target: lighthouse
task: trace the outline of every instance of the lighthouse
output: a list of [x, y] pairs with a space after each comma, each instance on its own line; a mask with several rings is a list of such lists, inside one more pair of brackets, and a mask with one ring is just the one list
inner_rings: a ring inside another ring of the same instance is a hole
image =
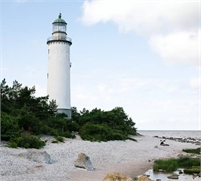
[[57, 105], [58, 105], [57, 110], [60, 113], [64, 113], [68, 116], [69, 120], [71, 117], [71, 113], [70, 92], [70, 69], [71, 65], [70, 58], [70, 46], [72, 45], [72, 41], [71, 38], [67, 37], [67, 23], [61, 17], [61, 12], [58, 17], [52, 24], [52, 36], [47, 39], [48, 51], [48, 63], [47, 84], [47, 93], [49, 96], [49, 100], [55, 100]]

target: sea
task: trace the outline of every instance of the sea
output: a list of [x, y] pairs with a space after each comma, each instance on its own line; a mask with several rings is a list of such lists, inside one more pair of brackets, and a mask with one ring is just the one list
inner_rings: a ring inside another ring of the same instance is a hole
[[196, 138], [201, 139], [201, 130], [137, 130], [138, 133], [144, 135], [157, 136], [162, 137], [162, 136], [166, 137], [183, 138], [187, 138], [191, 137], [192, 138]]

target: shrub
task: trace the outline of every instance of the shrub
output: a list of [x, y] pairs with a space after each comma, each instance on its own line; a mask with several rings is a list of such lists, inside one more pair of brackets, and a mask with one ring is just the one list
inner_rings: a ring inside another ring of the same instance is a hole
[[118, 130], [112, 129], [109, 128], [108, 125], [104, 124], [99, 124], [87, 123], [83, 126], [82, 126], [79, 132], [80, 135], [82, 139], [86, 140], [95, 141], [101, 141], [118, 140], [124, 140], [128, 137], [122, 133], [122, 132]]
[[71, 119], [69, 120], [68, 121], [67, 119], [66, 124], [67, 129], [69, 132], [76, 131], [74, 132], [79, 131], [79, 126], [76, 122]]
[[7, 141], [8, 141], [12, 138], [14, 138], [20, 136], [21, 130], [19, 129], [18, 122], [15, 117], [14, 117], [2, 112], [1, 117], [1, 139]]
[[8, 147], [13, 148], [17, 148], [17, 143], [12, 141], [13, 142], [9, 142], [8, 145]]
[[75, 135], [71, 134], [69, 131], [65, 131], [67, 132], [62, 133], [62, 137], [63, 136], [67, 138], [75, 138]]
[[45, 147], [45, 142], [40, 140], [40, 137], [32, 135], [24, 135], [26, 134], [22, 135], [22, 136], [17, 138], [11, 139], [11, 142], [15, 142], [16, 143], [18, 147], [30, 148], [34, 148], [38, 149], [43, 147], [44, 145]]
[[79, 133], [82, 139], [86, 140], [95, 141], [106, 141], [110, 138], [108, 138], [109, 132], [109, 127], [108, 129], [107, 125], [101, 125], [89, 123], [86, 123], [84, 126], [83, 125], [79, 131]]
[[110, 139], [108, 140], [125, 140], [126, 139], [126, 135], [125, 137], [122, 133], [115, 131], [111, 131], [108, 138]]
[[55, 137], [57, 141], [62, 142], [64, 142], [64, 138], [60, 136], [56, 136], [58, 137]]
[[50, 131], [50, 135], [54, 136], [58, 136], [59, 134], [57, 129], [51, 129]]

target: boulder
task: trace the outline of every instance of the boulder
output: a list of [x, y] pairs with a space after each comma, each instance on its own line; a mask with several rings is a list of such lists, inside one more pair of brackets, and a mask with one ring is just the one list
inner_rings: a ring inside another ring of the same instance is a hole
[[40, 163], [44, 163], [51, 164], [52, 162], [52, 160], [50, 156], [46, 151], [42, 150], [31, 149], [24, 153], [20, 153], [18, 156], [28, 159], [32, 161]]
[[88, 155], [87, 157], [87, 155], [83, 153], [79, 153], [77, 159], [74, 163], [74, 166], [77, 167], [87, 169], [89, 171], [93, 171], [96, 169], [94, 169], [91, 161], [89, 157]]
[[154, 181], [152, 180], [146, 176], [144, 175], [143, 175], [139, 177], [138, 180], [139, 181]]
[[133, 181], [133, 179], [131, 177], [127, 176], [122, 173], [118, 172], [114, 172], [112, 173], [108, 173], [106, 176], [103, 180], [104, 181]]

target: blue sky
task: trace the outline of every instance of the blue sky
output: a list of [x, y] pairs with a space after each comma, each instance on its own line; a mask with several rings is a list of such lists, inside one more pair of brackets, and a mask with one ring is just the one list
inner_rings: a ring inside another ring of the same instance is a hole
[[200, 70], [201, 66], [200, 59], [200, 1], [185, 1], [181, 0], [157, 1], [116, 0], [106, 1], [102, 0], [64, 1], [2, 0], [1, 5], [1, 46], [1, 79], [5, 78], [10, 86], [14, 80], [30, 87], [36, 85], [36, 96], [46, 95], [47, 78], [47, 55], [48, 47], [46, 43], [52, 32], [52, 23], [62, 12], [62, 17], [67, 23], [67, 33], [73, 42], [71, 49], [71, 105], [81, 110], [85, 108], [90, 110], [97, 107], [103, 110], [110, 110], [116, 107], [123, 107], [125, 111], [133, 120], [139, 130], [201, 130], [200, 109]]

